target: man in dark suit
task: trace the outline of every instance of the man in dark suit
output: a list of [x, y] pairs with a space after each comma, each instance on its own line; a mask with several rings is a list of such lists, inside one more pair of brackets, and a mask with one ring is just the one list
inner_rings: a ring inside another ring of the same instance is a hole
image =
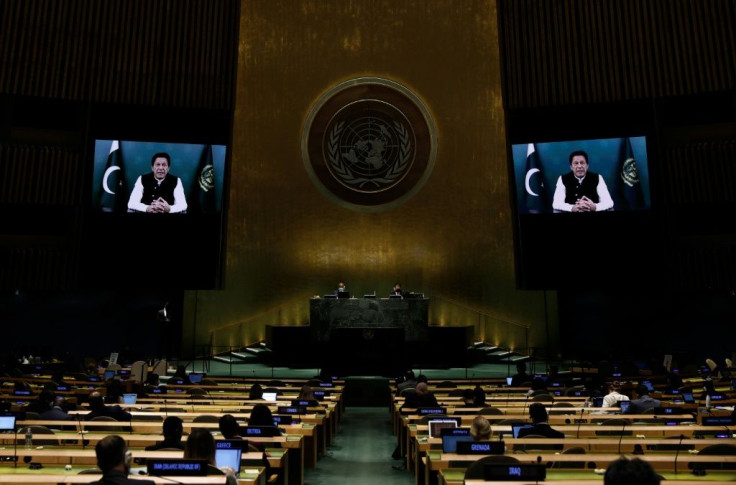
[[153, 445], [150, 445], [145, 448], [146, 451], [151, 451], [163, 449], [184, 449], [184, 445], [181, 440], [183, 433], [183, 423], [180, 417], [173, 416], [168, 416], [163, 423], [163, 432], [164, 440]]
[[126, 443], [120, 436], [114, 435], [110, 435], [99, 441], [95, 447], [98, 467], [103, 473], [101, 480], [94, 482], [90, 482], [94, 485], [154, 485], [154, 481], [150, 480], [132, 480], [127, 477], [130, 471], [131, 454], [127, 451]]
[[99, 392], [95, 391], [89, 395], [89, 407], [91, 411], [85, 416], [84, 420], [90, 420], [98, 416], [108, 416], [113, 418], [118, 421], [125, 421], [130, 422], [132, 419], [131, 414], [123, 410], [119, 405], [107, 406], [104, 404], [104, 400]]
[[519, 430], [519, 439], [529, 435], [542, 436], [549, 438], [564, 438], [564, 434], [554, 429], [547, 423], [548, 415], [544, 405], [540, 403], [532, 403], [529, 408], [529, 413], [533, 423], [533, 427]]
[[638, 398], [630, 401], [630, 405], [625, 414], [640, 414], [652, 411], [655, 408], [661, 406], [661, 401], [650, 397], [648, 388], [644, 385], [638, 384], [635, 389]]

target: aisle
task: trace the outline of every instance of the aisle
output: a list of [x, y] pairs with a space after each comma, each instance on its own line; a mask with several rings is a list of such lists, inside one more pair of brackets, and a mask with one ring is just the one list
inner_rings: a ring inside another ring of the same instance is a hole
[[305, 485], [409, 485], [414, 483], [414, 475], [406, 471], [396, 471], [391, 467], [401, 462], [392, 460], [391, 456], [396, 444], [396, 438], [392, 433], [389, 411], [384, 407], [347, 407], [339, 434], [325, 456], [319, 459], [316, 470], [307, 469], [305, 473]]

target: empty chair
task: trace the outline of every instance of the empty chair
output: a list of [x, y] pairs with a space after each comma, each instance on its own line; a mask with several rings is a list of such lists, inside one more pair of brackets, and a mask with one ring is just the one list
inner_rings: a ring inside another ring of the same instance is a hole
[[530, 400], [534, 402], [553, 402], [554, 400], [554, 396], [550, 394], [546, 393], [548, 394], [538, 394], [532, 397]]
[[564, 389], [562, 394], [565, 396], [586, 396], [589, 394], [588, 393], [584, 386], [571, 386], [573, 387], [566, 388]]
[[201, 385], [206, 386], [216, 386], [218, 385], [217, 381], [213, 380], [214, 379], [203, 378], [200, 383]]
[[733, 363], [732, 359], [728, 358], [725, 358], [725, 363], [727, 368], [733, 368]]
[[557, 401], [552, 404], [552, 408], [548, 411], [550, 415], [557, 415], [574, 414], [578, 412], [573, 403], [562, 401]]
[[[719, 444], [707, 446], [699, 451], [697, 455], [736, 455], [736, 445], [727, 444]], [[736, 463], [714, 462], [710, 463], [690, 463], [689, 466], [693, 471], [697, 470], [702, 471], [707, 469], [730, 470], [736, 470]]]
[[[54, 431], [44, 426], [29, 426], [18, 429], [17, 434], [20, 436], [25, 435], [26, 431], [30, 429], [34, 446], [59, 446], [59, 439], [48, 439], [49, 434], [52, 438], [55, 434]], [[44, 435], [48, 438], [39, 438], [40, 435]]]
[[76, 474], [81, 475], [88, 475], [92, 474], [97, 475], [102, 475], [103, 472], [98, 468], [91, 468], [87, 469], [83, 469]]
[[480, 410], [478, 414], [483, 415], [505, 415], [504, 411], [498, 408], [494, 407], [485, 407]]
[[[579, 462], [555, 462], [552, 464], [552, 468], [563, 468], [586, 469], [586, 461], [581, 461]], [[573, 447], [563, 451], [562, 454], [586, 454], [586, 450], [581, 447]]]
[[211, 431], [219, 431], [219, 417], [214, 415], [198, 415], [193, 420], [194, 423], [212, 423], [214, 426], [208, 426], [204, 429]]
[[137, 414], [132, 416], [132, 420], [135, 421], [160, 422], [164, 421], [163, 420], [163, 417], [159, 415], [151, 414]]
[[107, 365], [106, 370], [111, 371], [116, 371], [116, 372], [122, 369], [122, 367], [120, 364], [114, 363], [112, 364], [108, 364], [108, 367]]
[[436, 385], [437, 388], [456, 388], [457, 386], [454, 382], [445, 380], [437, 384]]
[[[475, 479], [480, 480], [484, 480], [484, 469], [486, 464], [512, 464], [519, 463], [518, 459], [514, 457], [506, 455], [493, 455], [489, 456], [486, 456], [470, 464], [466, 470], [464, 476], [464, 480]], [[449, 467], [453, 466], [452, 460]]]
[[631, 430], [627, 430], [626, 427], [632, 425], [629, 421], [625, 419], [608, 419], [601, 422], [601, 426], [613, 426], [620, 427], [620, 429], [608, 430], [598, 430], [595, 432], [597, 436], [629, 436], [633, 434]]
[[199, 395], [200, 396], [208, 394], [207, 390], [200, 388], [191, 388], [187, 391], [190, 396], [195, 396]]
[[448, 391], [448, 396], [451, 397], [459, 397], [463, 395], [463, 389], [455, 388]]
[[[558, 450], [562, 448], [562, 445], [558, 444], [534, 443], [515, 443], [513, 447], [514, 451], [546, 450]], [[523, 439], [549, 439], [548, 437], [541, 435], [530, 434], [523, 437]]]
[[[97, 432], [101, 431], [108, 432], [121, 432], [125, 431], [124, 426], [122, 425], [111, 425], [109, 426], [97, 426], [91, 427], [90, 431]], [[118, 423], [117, 420], [109, 416], [96, 416], [89, 420], [92, 422], [111, 422]]]

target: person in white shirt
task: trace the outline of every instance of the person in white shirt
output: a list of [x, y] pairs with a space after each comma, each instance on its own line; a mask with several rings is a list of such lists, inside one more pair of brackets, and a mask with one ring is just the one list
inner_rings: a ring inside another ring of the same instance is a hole
[[604, 180], [602, 176], [589, 170], [589, 158], [586, 152], [581, 150], [570, 153], [569, 160], [571, 171], [562, 175], [558, 178], [553, 199], [553, 211], [558, 212], [594, 212], [612, 210], [614, 204]]
[[619, 392], [621, 389], [621, 385], [619, 381], [613, 381], [609, 387], [609, 393], [603, 399], [602, 408], [609, 408], [618, 407], [618, 403], [621, 401], [629, 401], [629, 397]]
[[161, 152], [153, 155], [151, 162], [152, 172], [138, 177], [128, 202], [128, 212], [167, 213], [184, 213], [187, 209], [187, 204], [180, 178], [169, 174], [170, 166], [170, 157], [167, 153]]

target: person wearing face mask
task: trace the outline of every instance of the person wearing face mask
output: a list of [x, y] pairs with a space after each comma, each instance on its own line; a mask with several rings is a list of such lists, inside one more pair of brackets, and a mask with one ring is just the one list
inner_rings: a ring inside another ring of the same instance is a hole
[[102, 478], [98, 481], [90, 483], [97, 485], [154, 485], [155, 482], [151, 480], [133, 480], [128, 478], [130, 471], [131, 455], [127, 448], [125, 441], [120, 436], [114, 435], [109, 435], [99, 441], [95, 447], [95, 452], [97, 460], [97, 466], [103, 473]]

